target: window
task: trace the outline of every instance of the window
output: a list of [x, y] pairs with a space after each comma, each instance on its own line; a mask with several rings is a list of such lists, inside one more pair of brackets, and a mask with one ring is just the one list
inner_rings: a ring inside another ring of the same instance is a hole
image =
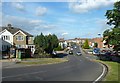
[[17, 48], [21, 48], [21, 45], [16, 45]]
[[17, 48], [25, 48], [25, 45], [16, 45]]
[[4, 35], [3, 37], [2, 35], [2, 40], [10, 40], [10, 36]]
[[24, 40], [24, 36], [18, 36], [17, 35], [16, 40], [21, 41], [22, 41]]

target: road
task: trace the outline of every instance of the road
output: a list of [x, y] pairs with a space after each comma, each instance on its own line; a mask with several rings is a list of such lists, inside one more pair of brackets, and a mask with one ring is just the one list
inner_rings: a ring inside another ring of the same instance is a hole
[[[23, 67], [17, 68], [7, 68], [3, 69], [3, 75], [2, 77], [3, 81], [93, 81], [95, 80], [101, 75], [103, 67], [100, 64], [90, 60], [87, 58], [86, 57], [84, 53], [83, 52], [82, 56], [70, 55], [68, 55], [69, 61], [64, 63], [50, 65], [36, 66]], [[80, 51], [80, 49], [78, 45], [77, 48], [72, 49], [74, 50], [74, 54], [79, 51]]]

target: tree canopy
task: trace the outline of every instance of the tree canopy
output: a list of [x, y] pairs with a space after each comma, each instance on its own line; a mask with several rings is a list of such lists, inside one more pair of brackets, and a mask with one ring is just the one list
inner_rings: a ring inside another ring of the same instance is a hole
[[[56, 35], [55, 34], [51, 35], [52, 34], [46, 35], [44, 36], [41, 32], [41, 34], [35, 37], [34, 41], [35, 45], [39, 48], [43, 48], [41, 49], [43, 50], [47, 53], [50, 53], [51, 54], [54, 48], [58, 47], [58, 39]], [[40, 50], [40, 52], [41, 52], [41, 51]]]
[[88, 39], [86, 39], [83, 45], [84, 50], [85, 49], [89, 49], [90, 48], [88, 43]]
[[107, 10], [106, 15], [104, 16], [106, 16], [108, 20], [107, 24], [111, 26], [112, 25], [114, 25], [113, 28], [105, 30], [103, 34], [103, 35], [104, 38], [102, 39], [106, 40], [106, 43], [109, 47], [109, 45], [113, 45], [114, 46], [114, 50], [118, 51], [119, 49], [120, 51], [120, 1], [115, 3], [114, 4], [114, 8], [111, 10]]
[[120, 1], [115, 3], [114, 4], [114, 8], [111, 10], [107, 10], [106, 15], [104, 16], [106, 16], [108, 20], [107, 24], [110, 25], [114, 25], [114, 28], [120, 28]]
[[114, 48], [115, 50], [119, 50], [120, 44], [120, 28], [114, 28], [110, 29], [106, 29], [108, 30], [104, 31], [103, 36], [104, 36], [104, 40], [106, 40], [106, 44], [110, 45], [114, 45]]

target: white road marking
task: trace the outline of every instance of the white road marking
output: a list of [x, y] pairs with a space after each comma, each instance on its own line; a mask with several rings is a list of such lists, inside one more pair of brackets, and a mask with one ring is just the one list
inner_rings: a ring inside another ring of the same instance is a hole
[[104, 68], [103, 64], [101, 64], [103, 68], [102, 74], [92, 83], [95, 83], [100, 80], [103, 75], [104, 75], [105, 71], [105, 66]]
[[38, 71], [40, 72], [35, 72], [22, 74], [10, 76], [2, 77], [4, 80], [4, 78], [8, 78], [20, 76], [33, 74], [41, 73], [48, 72], [46, 71]]

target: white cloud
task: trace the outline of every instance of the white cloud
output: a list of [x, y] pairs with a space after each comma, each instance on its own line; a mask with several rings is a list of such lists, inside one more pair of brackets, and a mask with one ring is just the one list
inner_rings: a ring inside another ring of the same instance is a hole
[[61, 36], [68, 35], [68, 34], [69, 33], [65, 32], [61, 34], [63, 35]]
[[51, 25], [53, 24], [50, 25], [46, 24], [42, 26], [42, 27], [47, 29], [56, 28], [56, 25]]
[[103, 7], [105, 7], [111, 5], [115, 2], [119, 0], [80, 0], [76, 2], [77, 1], [75, 0], [75, 2], [70, 2], [69, 4], [69, 8], [76, 13], [84, 13], [89, 11], [93, 9], [97, 9]]
[[11, 5], [16, 8], [16, 9], [21, 11], [25, 11], [25, 6], [21, 3], [23, 2], [12, 2], [12, 4]]
[[47, 8], [39, 6], [39, 7], [36, 8], [36, 14], [37, 16], [41, 16], [45, 14], [46, 14], [47, 10]]
[[52, 34], [52, 33], [48, 31], [44, 31], [43, 34], [46, 35]]
[[34, 24], [34, 25], [38, 26], [44, 22], [41, 20], [30, 20], [30, 24]]
[[53, 29], [57, 28], [57, 26], [46, 22], [42, 20], [35, 20], [22, 17], [13, 16], [7, 15], [3, 15], [2, 18], [2, 25], [5, 26], [8, 24], [12, 24], [14, 26], [22, 29], [28, 32], [29, 32], [34, 35], [38, 34], [45, 31], [49, 31]]

